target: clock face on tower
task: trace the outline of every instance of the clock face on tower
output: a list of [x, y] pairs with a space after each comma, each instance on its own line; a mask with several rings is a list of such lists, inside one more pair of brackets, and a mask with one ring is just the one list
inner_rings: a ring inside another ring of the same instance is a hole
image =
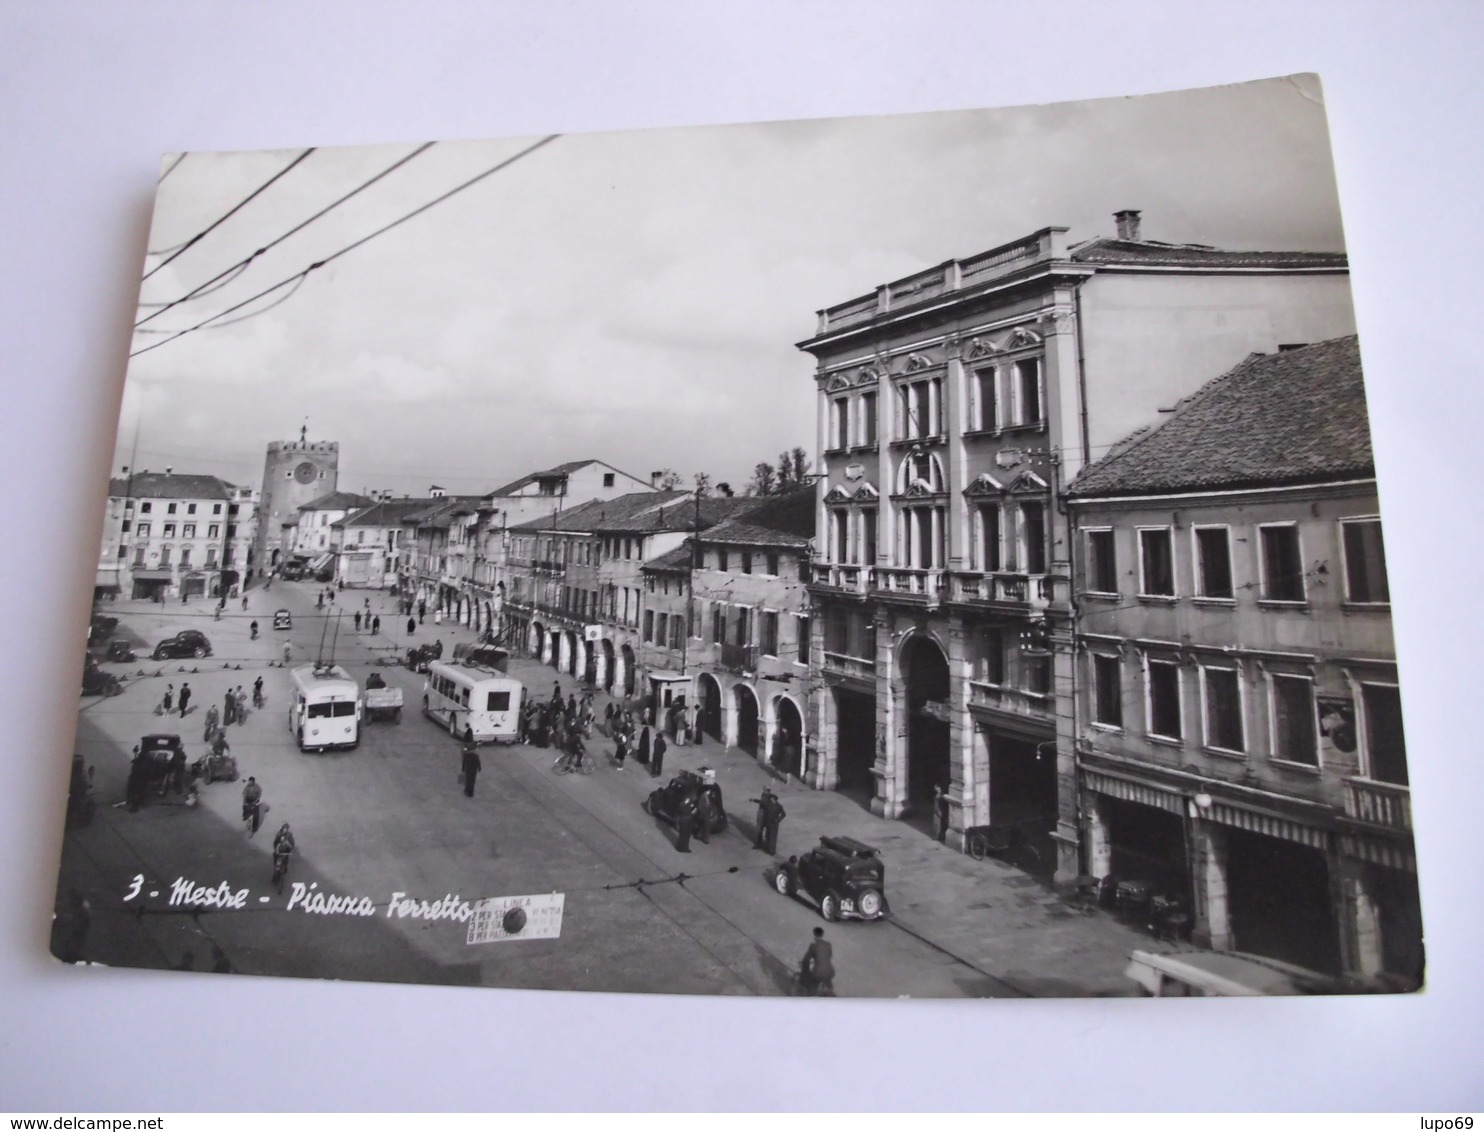
[[317, 478], [318, 472], [317, 466], [310, 462], [306, 461], [299, 464], [294, 471], [294, 476], [297, 481], [302, 484], [308, 484], [312, 482]]

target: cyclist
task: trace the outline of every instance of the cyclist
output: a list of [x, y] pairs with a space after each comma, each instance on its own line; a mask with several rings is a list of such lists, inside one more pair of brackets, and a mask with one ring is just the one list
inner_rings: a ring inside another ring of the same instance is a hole
[[813, 931], [813, 940], [801, 962], [799, 975], [801, 986], [806, 995], [834, 997], [833, 982], [832, 945], [824, 939], [825, 933], [823, 928], [815, 927]]
[[273, 874], [274, 884], [281, 886], [282, 880], [286, 876], [289, 860], [295, 850], [295, 840], [290, 828], [289, 823], [285, 822], [275, 836], [273, 846], [274, 870]]
[[243, 820], [249, 827], [249, 837], [253, 836], [257, 831], [261, 823], [262, 805], [262, 787], [256, 783], [255, 777], [250, 776], [244, 788], [243, 797]]

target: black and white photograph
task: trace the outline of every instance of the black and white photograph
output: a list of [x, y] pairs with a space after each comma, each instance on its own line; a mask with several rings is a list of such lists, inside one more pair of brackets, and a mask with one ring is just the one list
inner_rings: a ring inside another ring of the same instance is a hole
[[169, 154], [162, 160], [106, 484], [67, 798], [50, 950], [75, 965], [558, 992], [901, 999], [1396, 995], [1425, 985], [1424, 928], [1383, 522], [1357, 319], [1320, 77], [1298, 74], [1202, 89], [1045, 105], [511, 138]]

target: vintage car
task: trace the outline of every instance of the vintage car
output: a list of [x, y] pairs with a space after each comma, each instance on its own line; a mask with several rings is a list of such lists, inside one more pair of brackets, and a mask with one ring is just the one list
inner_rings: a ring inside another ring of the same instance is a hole
[[802, 892], [816, 903], [823, 918], [828, 921], [847, 919], [873, 920], [881, 918], [888, 910], [884, 892], [884, 864], [875, 848], [848, 837], [823, 836], [818, 846], [800, 856], [792, 856], [777, 867], [773, 882], [779, 894], [791, 896]]
[[284, 580], [295, 581], [303, 580], [307, 574], [307, 563], [301, 560], [296, 560], [285, 563], [278, 568], [278, 576]]
[[364, 708], [367, 721], [389, 720], [393, 722], [399, 722], [404, 699], [402, 689], [388, 686], [381, 674], [373, 671], [367, 677], [365, 684]]
[[175, 734], [150, 734], [143, 737], [137, 747], [131, 764], [126, 786], [126, 801], [130, 810], [135, 811], [152, 793], [163, 796], [171, 786], [179, 793], [184, 792], [187, 762], [181, 737]]
[[440, 639], [430, 644], [425, 644], [408, 650], [406, 658], [406, 667], [418, 672], [427, 672], [430, 661], [442, 659], [443, 647]]
[[183, 630], [174, 636], [161, 641], [155, 647], [151, 655], [152, 660], [171, 659], [188, 657], [203, 658], [211, 655], [212, 649], [208, 638], [199, 630]]
[[90, 695], [116, 696], [124, 690], [118, 676], [101, 669], [94, 658], [90, 656], [86, 659], [82, 680], [82, 694]]
[[118, 618], [95, 613], [91, 616], [88, 641], [89, 645], [101, 644], [112, 636], [118, 624]]
[[137, 658], [128, 640], [114, 639], [109, 641], [103, 659], [112, 662], [121, 662], [125, 663], [134, 662]]
[[709, 801], [711, 813], [708, 834], [719, 834], [727, 828], [728, 820], [723, 803], [721, 790], [715, 779], [715, 772], [703, 767], [700, 773], [683, 770], [665, 786], [656, 789], [648, 796], [643, 805], [646, 812], [652, 816], [673, 825], [683, 800], [689, 798], [698, 804], [703, 792]]
[[285, 609], [278, 609], [273, 616], [273, 628], [276, 630], [287, 630], [292, 628], [292, 618], [289, 610]]

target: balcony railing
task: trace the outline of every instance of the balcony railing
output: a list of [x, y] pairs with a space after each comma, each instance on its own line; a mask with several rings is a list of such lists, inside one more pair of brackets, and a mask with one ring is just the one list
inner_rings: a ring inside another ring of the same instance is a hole
[[950, 588], [951, 600], [959, 602], [992, 602], [1021, 605], [1033, 610], [1043, 610], [1051, 600], [1052, 589], [1047, 575], [1003, 572], [990, 573], [958, 573], [953, 575]]
[[842, 675], [859, 677], [868, 680], [875, 680], [875, 661], [834, 652], [826, 651], [823, 653], [824, 669]]
[[923, 598], [934, 602], [942, 596], [946, 573], [940, 569], [921, 569], [876, 567], [874, 571], [873, 588], [877, 593], [897, 594]]
[[853, 565], [817, 564], [813, 568], [813, 580], [815, 584], [829, 586], [852, 593], [864, 594], [869, 587], [872, 567]]
[[1050, 718], [1052, 707], [1049, 696], [1011, 687], [969, 680], [970, 705], [1029, 716]]
[[1346, 815], [1355, 821], [1402, 832], [1410, 832], [1412, 828], [1409, 788], [1403, 786], [1364, 779], [1352, 778], [1344, 780], [1344, 807]]
[[755, 646], [730, 644], [724, 644], [719, 646], [721, 666], [731, 672], [737, 673], [757, 671], [757, 650]]

